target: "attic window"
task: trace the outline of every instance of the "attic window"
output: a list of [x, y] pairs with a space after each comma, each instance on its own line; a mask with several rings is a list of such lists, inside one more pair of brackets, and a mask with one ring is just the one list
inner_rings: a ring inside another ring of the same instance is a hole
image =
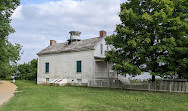
[[103, 44], [100, 45], [101, 54], [103, 54]]

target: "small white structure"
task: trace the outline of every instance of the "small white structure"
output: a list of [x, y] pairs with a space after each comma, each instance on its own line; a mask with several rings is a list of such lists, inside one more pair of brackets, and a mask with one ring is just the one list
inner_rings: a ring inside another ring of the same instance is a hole
[[17, 74], [13, 74], [11, 77], [13, 80], [14, 85], [16, 81], [16, 79], [15, 81], [16, 75]]
[[50, 41], [50, 45], [46, 48], [38, 53], [38, 65], [37, 82], [38, 84], [47, 83], [59, 83], [60, 85], [67, 84], [72, 84], [88, 86], [107, 86], [109, 85], [109, 81], [113, 81], [117, 78], [116, 74], [111, 68], [112, 65], [105, 62], [101, 59], [105, 57], [105, 51], [111, 50], [111, 47], [105, 43], [106, 32], [104, 31], [100, 31], [100, 37], [93, 38], [89, 39], [81, 40], [80, 37], [81, 32], [77, 31], [71, 31], [70, 34], [70, 38], [68, 42], [62, 43], [56, 43], [56, 41], [52, 40]]

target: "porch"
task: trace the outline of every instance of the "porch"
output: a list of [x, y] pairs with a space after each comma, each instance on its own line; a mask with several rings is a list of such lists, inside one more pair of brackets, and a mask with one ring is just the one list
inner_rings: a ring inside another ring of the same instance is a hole
[[108, 79], [113, 78], [117, 78], [116, 74], [112, 69], [112, 64], [107, 63], [101, 58], [95, 58], [95, 75], [94, 73], [95, 77], [93, 78], [98, 79], [107, 79], [110, 78]]
[[95, 63], [94, 68], [95, 66], [94, 71], [95, 71], [94, 74], [93, 80], [90, 80], [89, 82], [89, 86], [100, 87], [107, 87], [114, 82], [115, 82], [116, 79], [117, 81], [117, 75], [112, 69], [112, 64], [109, 64], [105, 62], [102, 58], [95, 57]]

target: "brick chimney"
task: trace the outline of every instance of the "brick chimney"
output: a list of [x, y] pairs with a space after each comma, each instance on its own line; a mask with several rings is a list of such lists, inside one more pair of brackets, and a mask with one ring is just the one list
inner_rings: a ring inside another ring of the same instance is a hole
[[101, 30], [100, 33], [100, 37], [105, 37], [107, 34], [107, 32], [103, 30]]
[[56, 41], [54, 40], [50, 40], [50, 45], [52, 45], [56, 44]]

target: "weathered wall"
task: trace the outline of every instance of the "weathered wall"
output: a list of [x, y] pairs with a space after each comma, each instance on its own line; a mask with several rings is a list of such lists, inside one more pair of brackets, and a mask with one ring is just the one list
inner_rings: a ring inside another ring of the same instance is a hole
[[[38, 84], [42, 83], [46, 83], [46, 78], [49, 78], [49, 81], [51, 81], [55, 79], [68, 79], [69, 82], [76, 82], [81, 80], [82, 83], [88, 83], [88, 79], [92, 78], [92, 76], [94, 72], [93, 66], [94, 64], [93, 50], [91, 50], [89, 51], [73, 52], [57, 54], [43, 55], [39, 56], [38, 69], [37, 78], [37, 82]], [[77, 73], [76, 71], [77, 67], [76, 61], [80, 61], [81, 59], [82, 63], [82, 71], [81, 73]], [[48, 62], [49, 62], [49, 73], [45, 73], [45, 63]]]
[[[94, 56], [99, 57], [103, 57], [104, 59], [105, 55], [105, 51], [107, 51], [107, 46], [105, 41], [104, 38], [96, 45], [95, 49], [96, 49], [94, 52]], [[101, 48], [100, 44], [103, 44], [103, 53], [101, 55]], [[111, 50], [110, 46], [108, 46], [109, 48], [109, 50]]]

